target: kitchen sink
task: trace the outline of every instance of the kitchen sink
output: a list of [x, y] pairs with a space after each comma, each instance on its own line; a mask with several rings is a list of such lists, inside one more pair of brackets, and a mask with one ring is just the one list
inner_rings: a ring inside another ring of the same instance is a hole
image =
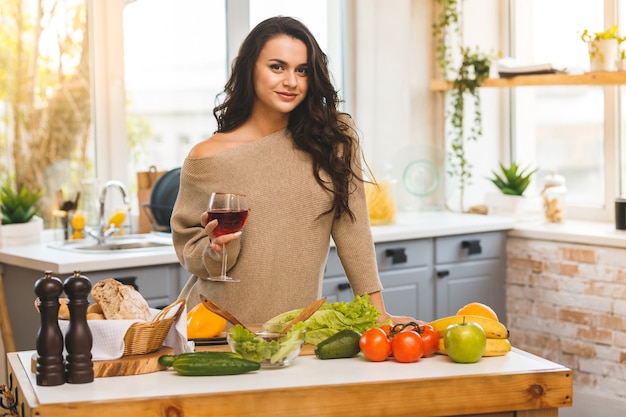
[[164, 233], [160, 234], [154, 233], [148, 234], [138, 234], [123, 236], [117, 236], [108, 238], [104, 243], [98, 243], [97, 240], [91, 238], [58, 242], [51, 242], [48, 246], [52, 248], [70, 251], [88, 253], [104, 253], [134, 251], [148, 251], [173, 246], [171, 235]]

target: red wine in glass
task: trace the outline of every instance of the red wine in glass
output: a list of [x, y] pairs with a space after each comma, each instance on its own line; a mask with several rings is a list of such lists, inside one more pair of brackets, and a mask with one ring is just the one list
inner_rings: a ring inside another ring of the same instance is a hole
[[[248, 217], [248, 211], [247, 200], [245, 195], [229, 193], [212, 193], [209, 201], [208, 210], [208, 221], [217, 220], [217, 225], [213, 232], [216, 237], [237, 232], [242, 229], [246, 222]], [[222, 267], [220, 276], [209, 276], [208, 279], [212, 281], [237, 282], [240, 280], [227, 276], [227, 244], [222, 245]]]
[[209, 222], [215, 219], [218, 219], [218, 224], [214, 231], [215, 236], [220, 236], [226, 234], [234, 233], [242, 229], [246, 222], [248, 217], [248, 209], [231, 211], [223, 209], [216, 209], [214, 210], [209, 210], [209, 215], [208, 220]]

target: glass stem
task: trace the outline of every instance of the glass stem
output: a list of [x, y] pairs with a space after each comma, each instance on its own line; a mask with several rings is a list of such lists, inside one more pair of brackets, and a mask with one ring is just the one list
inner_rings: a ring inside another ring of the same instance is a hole
[[227, 248], [226, 244], [223, 244], [222, 249], [222, 277], [224, 277], [224, 279], [227, 275]]

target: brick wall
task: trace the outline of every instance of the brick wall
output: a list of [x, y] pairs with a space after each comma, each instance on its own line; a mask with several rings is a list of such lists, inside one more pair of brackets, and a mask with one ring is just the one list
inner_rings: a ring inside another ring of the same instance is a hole
[[506, 284], [507, 318], [511, 341], [514, 346], [574, 369], [574, 380], [575, 388], [626, 400], [626, 249], [604, 247], [510, 237], [507, 240], [507, 265]]

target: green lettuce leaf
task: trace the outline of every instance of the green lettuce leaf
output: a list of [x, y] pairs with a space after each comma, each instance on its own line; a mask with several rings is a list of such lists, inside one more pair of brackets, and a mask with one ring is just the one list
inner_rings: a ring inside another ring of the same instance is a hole
[[[369, 328], [378, 326], [377, 319], [381, 313], [369, 300], [369, 295], [357, 296], [350, 302], [336, 302], [334, 303], [326, 302], [308, 319], [304, 321], [306, 325], [305, 343], [315, 345], [342, 330], [351, 329], [361, 333], [365, 332]], [[270, 323], [276, 323], [287, 322], [296, 317], [303, 309], [297, 309], [279, 314], [268, 321]]]
[[301, 322], [293, 325], [286, 335], [282, 336], [279, 340], [266, 340], [256, 335], [240, 325], [236, 325], [232, 330], [230, 336], [232, 340], [237, 342], [235, 349], [243, 358], [258, 362], [268, 360], [272, 363], [280, 362], [300, 347], [300, 344], [294, 342], [298, 341], [301, 337], [302, 330], [305, 329], [305, 324]]

